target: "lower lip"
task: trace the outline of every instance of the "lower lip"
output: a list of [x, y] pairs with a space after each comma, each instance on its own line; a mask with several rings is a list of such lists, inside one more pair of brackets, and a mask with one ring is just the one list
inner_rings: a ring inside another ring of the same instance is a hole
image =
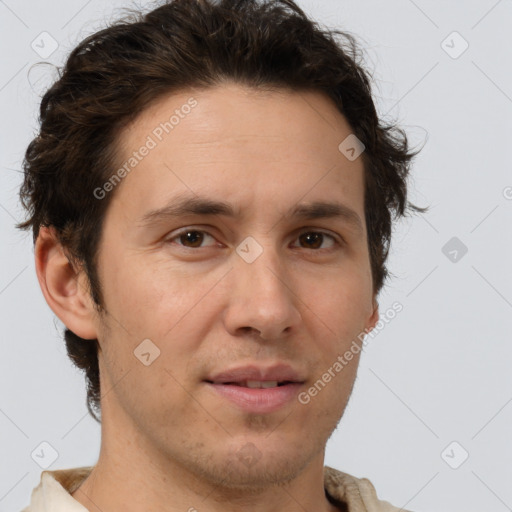
[[206, 384], [217, 393], [229, 400], [245, 411], [253, 413], [270, 413], [278, 410], [295, 399], [302, 385], [301, 383], [292, 383], [270, 388], [249, 388], [235, 385], [210, 383]]

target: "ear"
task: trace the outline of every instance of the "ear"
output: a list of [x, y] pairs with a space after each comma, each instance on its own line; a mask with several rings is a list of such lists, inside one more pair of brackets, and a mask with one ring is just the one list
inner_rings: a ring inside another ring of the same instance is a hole
[[368, 332], [372, 330], [375, 326], [379, 320], [380, 317], [379, 312], [379, 306], [375, 296], [373, 299], [372, 312], [370, 316], [367, 320], [365, 326], [366, 332]]
[[78, 336], [85, 339], [97, 339], [96, 316], [93, 302], [86, 287], [87, 280], [84, 271], [76, 272], [65, 253], [56, 235], [55, 228], [42, 226], [40, 229], [34, 250], [36, 271], [40, 286], [46, 301], [52, 310], [63, 323], [69, 329]]

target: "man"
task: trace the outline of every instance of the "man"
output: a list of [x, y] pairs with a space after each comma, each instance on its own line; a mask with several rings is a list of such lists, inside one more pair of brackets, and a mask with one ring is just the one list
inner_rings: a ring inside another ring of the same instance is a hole
[[407, 206], [406, 181], [412, 156], [404, 133], [395, 127], [382, 127], [376, 115], [366, 74], [355, 61], [357, 47], [350, 36], [322, 31], [291, 1], [175, 0], [135, 19], [122, 21], [87, 38], [69, 56], [61, 77], [41, 100], [41, 131], [27, 149], [21, 199], [32, 216], [18, 227], [34, 229], [36, 271], [46, 301], [66, 327], [65, 336], [69, 357], [87, 373], [89, 411], [102, 425], [101, 451], [96, 466], [44, 472], [26, 511], [251, 511], [394, 511], [399, 509], [379, 499], [371, 482], [323, 465], [326, 443], [343, 415], [355, 381], [362, 340], [379, 319], [377, 297], [387, 275], [385, 266], [391, 231], [391, 214], [403, 215]]

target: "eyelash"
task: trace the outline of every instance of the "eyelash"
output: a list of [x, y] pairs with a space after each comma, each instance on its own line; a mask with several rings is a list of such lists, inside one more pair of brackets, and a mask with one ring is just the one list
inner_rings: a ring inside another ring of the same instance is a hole
[[[320, 234], [333, 240], [335, 246], [325, 249], [308, 249], [315, 252], [332, 251], [341, 248], [344, 244], [344, 240], [339, 240], [333, 235], [329, 233], [322, 230], [316, 230], [313, 228], [308, 229], [304, 228], [306, 229], [297, 234], [297, 240], [301, 235], [308, 234]], [[182, 236], [190, 232], [199, 233], [205, 234], [214, 238], [211, 234], [204, 230], [192, 228], [187, 228], [179, 231], [172, 236], [166, 239], [165, 242], [171, 244], [173, 240], [178, 239]], [[187, 247], [181, 244], [176, 244], [180, 247], [186, 250], [194, 250], [203, 249], [206, 247]]]

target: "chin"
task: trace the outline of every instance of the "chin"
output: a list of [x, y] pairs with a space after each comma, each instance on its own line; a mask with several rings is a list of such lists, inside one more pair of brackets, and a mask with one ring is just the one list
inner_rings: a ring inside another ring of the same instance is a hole
[[232, 460], [222, 463], [216, 468], [211, 468], [217, 480], [217, 485], [226, 489], [243, 491], [246, 493], [252, 491], [255, 493], [270, 487], [282, 486], [295, 479], [306, 466], [309, 461], [304, 455], [295, 453], [295, 457], [288, 457], [275, 454], [271, 457], [263, 455], [257, 460], [249, 460], [246, 455], [244, 460], [240, 460], [237, 455], [236, 460]]
[[280, 436], [275, 435], [267, 432], [263, 435], [245, 435], [243, 440], [234, 438], [228, 443], [219, 444], [208, 459], [196, 460], [194, 471], [201, 479], [208, 480], [218, 488], [231, 492], [238, 490], [245, 493], [252, 492], [257, 493], [270, 487], [280, 487], [297, 478], [313, 459], [322, 453], [323, 444], [316, 449], [312, 446], [307, 446], [302, 436], [295, 442], [286, 441]]

